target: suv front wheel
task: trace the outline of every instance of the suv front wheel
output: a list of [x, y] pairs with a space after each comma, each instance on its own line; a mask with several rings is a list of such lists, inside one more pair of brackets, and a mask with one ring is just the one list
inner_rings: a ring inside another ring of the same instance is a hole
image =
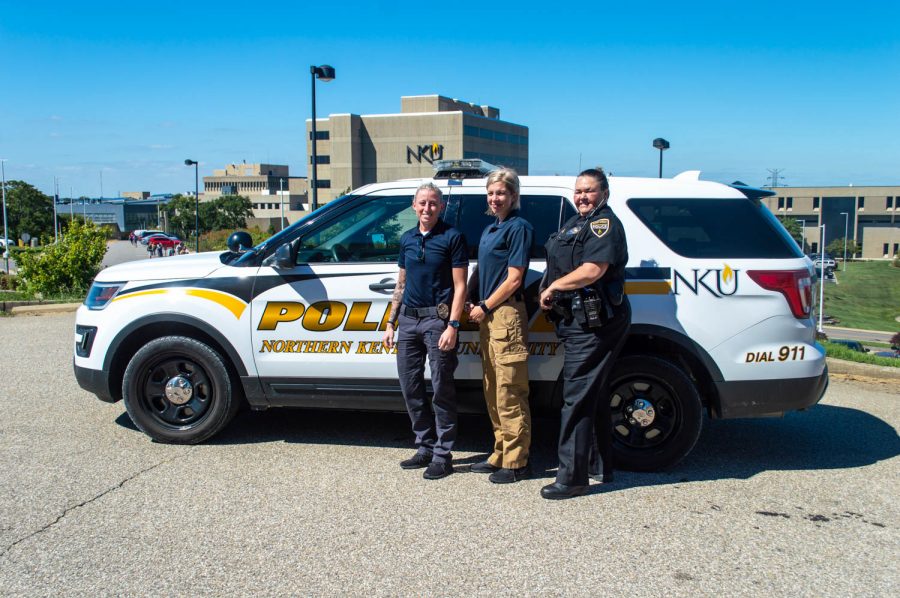
[[650, 355], [633, 355], [621, 358], [615, 364], [609, 382], [612, 436], [617, 468], [638, 471], [654, 471], [670, 467], [686, 456], [693, 448], [699, 437], [702, 425], [703, 408], [695, 385], [683, 371], [668, 361]]
[[137, 427], [158, 442], [178, 444], [194, 444], [204, 441], [224, 428], [234, 416], [240, 403], [240, 396], [236, 396], [227, 368], [218, 352], [204, 343], [188, 337], [178, 336], [166, 336], [150, 341], [137, 352], [126, 367], [123, 382], [123, 393], [126, 410]]

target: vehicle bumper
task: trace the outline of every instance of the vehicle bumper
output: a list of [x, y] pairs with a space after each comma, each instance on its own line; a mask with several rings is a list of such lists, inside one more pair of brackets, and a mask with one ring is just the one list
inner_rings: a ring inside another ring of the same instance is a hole
[[73, 366], [76, 379], [81, 388], [96, 395], [101, 400], [105, 402], [113, 403], [117, 401], [109, 387], [109, 379], [108, 372], [101, 370], [97, 370], [76, 366], [73, 358]]
[[829, 385], [827, 365], [820, 376], [804, 378], [744, 381], [716, 382], [719, 398], [719, 409], [715, 416], [724, 419], [752, 417], [781, 416], [786, 412], [805, 409], [818, 403]]

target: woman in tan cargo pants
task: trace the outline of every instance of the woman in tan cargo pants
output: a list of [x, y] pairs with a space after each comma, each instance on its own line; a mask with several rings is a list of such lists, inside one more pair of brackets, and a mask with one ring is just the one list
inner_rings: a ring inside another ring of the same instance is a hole
[[528, 269], [534, 234], [531, 224], [519, 216], [519, 179], [514, 170], [504, 168], [493, 172], [486, 178], [488, 213], [496, 217], [496, 221], [485, 228], [480, 240], [478, 254], [478, 296], [473, 298], [468, 320], [479, 324], [485, 398], [494, 433], [494, 449], [486, 461], [474, 464], [470, 471], [490, 474], [489, 480], [494, 483], [512, 483], [528, 477], [530, 470], [528, 463], [531, 438], [531, 420], [528, 400], [527, 339], [528, 318], [523, 299], [524, 279]]

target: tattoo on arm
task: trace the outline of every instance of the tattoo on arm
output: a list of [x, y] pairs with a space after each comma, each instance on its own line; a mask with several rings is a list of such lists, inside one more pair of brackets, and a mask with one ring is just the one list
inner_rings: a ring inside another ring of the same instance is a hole
[[396, 325], [399, 315], [399, 309], [402, 299], [405, 286], [405, 269], [401, 269], [399, 273], [397, 282], [392, 296], [391, 305], [391, 311], [388, 320], [392, 324]]

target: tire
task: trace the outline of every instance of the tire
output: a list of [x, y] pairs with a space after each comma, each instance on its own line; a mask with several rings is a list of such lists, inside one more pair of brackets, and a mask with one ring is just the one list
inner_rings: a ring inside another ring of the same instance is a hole
[[224, 428], [234, 416], [241, 402], [241, 395], [236, 393], [226, 365], [218, 353], [206, 344], [188, 337], [178, 336], [167, 336], [150, 341], [134, 355], [125, 370], [122, 389], [126, 410], [136, 426], [155, 441], [174, 444], [196, 444], [208, 439]]
[[665, 360], [647, 355], [621, 357], [616, 363], [609, 381], [612, 435], [617, 468], [638, 471], [655, 471], [671, 467], [689, 454], [698, 440], [702, 426], [703, 408], [697, 389], [691, 380], [680, 368]]

